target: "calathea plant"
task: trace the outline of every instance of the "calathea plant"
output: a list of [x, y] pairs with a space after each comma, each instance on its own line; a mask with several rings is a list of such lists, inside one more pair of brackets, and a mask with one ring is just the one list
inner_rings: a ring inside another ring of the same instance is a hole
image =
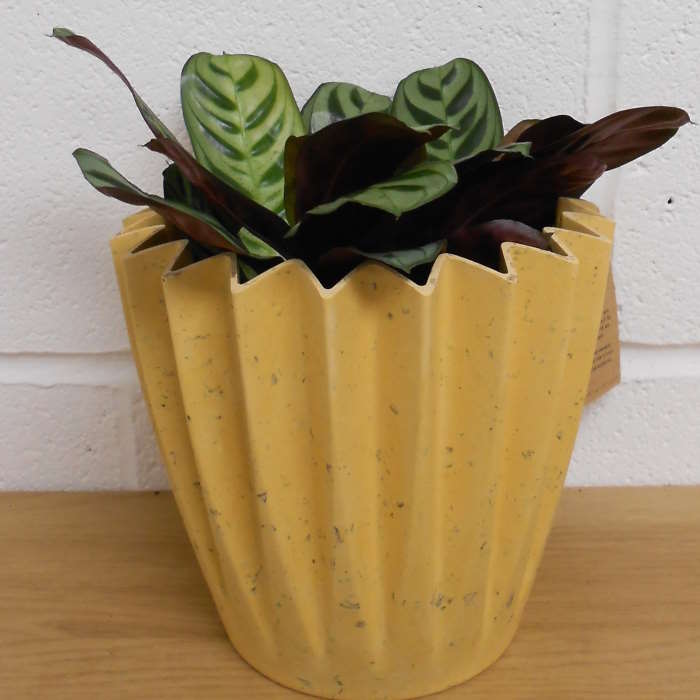
[[566, 115], [522, 121], [504, 135], [497, 99], [484, 72], [473, 62], [459, 57], [440, 67], [418, 71], [401, 80], [392, 99], [346, 83], [322, 83], [300, 111], [281, 68], [262, 58], [246, 55], [197, 53], [187, 61], [181, 75], [182, 110], [193, 149], [194, 157], [148, 107], [116, 65], [87, 38], [57, 27], [53, 36], [100, 59], [126, 84], [154, 137], [145, 146], [173, 161], [163, 172], [164, 196], [145, 193], [116, 171], [104, 157], [80, 147], [73, 153], [86, 179], [102, 193], [132, 204], [149, 206], [192, 241], [200, 257], [228, 250], [237, 254], [240, 279], [247, 279], [286, 259], [301, 258], [328, 287], [366, 258], [381, 261], [422, 282], [439, 253], [450, 252], [498, 269], [501, 265], [500, 246], [506, 240], [548, 249], [541, 227], [553, 224], [557, 197], [579, 197], [605, 171], [622, 165], [662, 145], [690, 120], [685, 111], [670, 107], [647, 107], [620, 111], [587, 125]]

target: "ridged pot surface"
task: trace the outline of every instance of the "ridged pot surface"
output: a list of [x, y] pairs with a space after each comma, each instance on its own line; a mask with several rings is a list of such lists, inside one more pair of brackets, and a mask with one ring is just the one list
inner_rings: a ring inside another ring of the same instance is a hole
[[568, 465], [587, 388], [609, 266], [613, 224], [581, 201], [561, 200], [558, 228], [547, 229], [554, 253], [514, 244], [504, 244], [505, 274], [450, 255], [441, 255], [423, 288], [380, 264], [366, 263], [330, 290], [323, 290], [303, 263], [287, 261], [242, 286], [236, 281], [232, 256], [221, 255], [192, 264], [187, 245], [151, 211], [130, 217], [112, 246], [132, 348], [174, 494], [202, 569], [232, 644], [251, 665], [279, 683], [311, 694], [354, 699], [417, 697], [462, 682], [491, 664], [505, 649], [514, 635], [538, 565]]

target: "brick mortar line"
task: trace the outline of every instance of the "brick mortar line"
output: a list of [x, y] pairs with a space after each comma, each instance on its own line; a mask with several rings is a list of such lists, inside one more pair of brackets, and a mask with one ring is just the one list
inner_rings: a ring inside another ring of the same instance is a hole
[[626, 342], [622, 343], [621, 360], [623, 382], [638, 381], [649, 381], [657, 379], [689, 379], [700, 377], [700, 343], [676, 345], [652, 345]]
[[[31, 385], [45, 387], [68, 385], [137, 387], [138, 379], [131, 355], [128, 351], [103, 353], [0, 353], [0, 385]], [[669, 345], [622, 342], [622, 357], [623, 379], [629, 381], [662, 378], [690, 378], [700, 376], [700, 343]]]
[[9, 385], [24, 384], [45, 387], [60, 385], [72, 385], [126, 387], [134, 387], [139, 383], [131, 355], [127, 350], [121, 352], [91, 353], [0, 353], [0, 385]]

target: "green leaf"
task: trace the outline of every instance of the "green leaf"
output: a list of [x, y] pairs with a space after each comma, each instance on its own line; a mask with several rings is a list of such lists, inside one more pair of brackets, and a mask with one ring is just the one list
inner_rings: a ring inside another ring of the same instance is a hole
[[279, 257], [283, 257], [279, 252], [256, 236], [244, 227], [239, 230], [239, 237], [242, 244], [246, 251], [252, 256], [259, 259], [266, 259]]
[[370, 252], [357, 250], [358, 254], [364, 257], [376, 260], [398, 269], [408, 274], [416, 267], [420, 265], [431, 263], [435, 260], [440, 253], [444, 251], [446, 244], [444, 240], [432, 242], [417, 248], [384, 252]]
[[422, 206], [442, 196], [457, 184], [457, 172], [450, 162], [438, 160], [425, 160], [412, 168], [384, 181], [372, 185], [362, 190], [315, 207], [307, 212], [317, 216], [332, 213], [347, 203], [353, 203], [382, 210], [398, 218], [402, 214]]
[[447, 123], [452, 129], [436, 141], [427, 146], [429, 154], [434, 157], [449, 160], [457, 160], [497, 146], [503, 138], [503, 128], [499, 107], [493, 90], [485, 74], [477, 64], [464, 58], [457, 58], [442, 66], [414, 72], [400, 82], [393, 100], [391, 113], [410, 126], [438, 123]]
[[241, 257], [238, 258], [239, 278], [244, 282], [250, 280], [257, 276], [258, 272], [245, 262]]
[[180, 202], [166, 200], [158, 196], [145, 193], [115, 170], [105, 158], [94, 152], [79, 147], [73, 154], [86, 180], [101, 193], [130, 204], [150, 206], [164, 217], [167, 221], [199, 243], [213, 248], [230, 250], [239, 253], [245, 252], [239, 242], [211, 215], [198, 211]]
[[184, 66], [181, 78], [181, 95], [184, 118], [198, 161], [219, 178], [277, 214], [284, 213], [284, 149], [288, 136], [305, 134], [300, 113], [289, 85], [282, 71], [276, 64], [255, 56], [236, 54], [214, 55], [207, 53], [199, 53], [192, 56]]
[[339, 82], [328, 82], [320, 85], [305, 104], [301, 113], [302, 119], [307, 132], [313, 133], [335, 122], [372, 112], [388, 113], [391, 107], [391, 98], [367, 90], [354, 84]]

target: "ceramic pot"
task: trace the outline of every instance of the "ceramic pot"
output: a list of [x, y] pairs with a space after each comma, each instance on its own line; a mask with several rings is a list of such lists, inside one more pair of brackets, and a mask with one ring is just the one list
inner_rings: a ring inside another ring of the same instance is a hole
[[463, 682], [497, 660], [513, 638], [535, 576], [569, 462], [586, 393], [609, 267], [613, 223], [582, 201], [561, 200], [557, 228], [548, 229], [552, 252], [505, 243], [503, 273], [451, 255], [440, 255], [426, 285], [420, 286], [381, 264], [365, 263], [330, 290], [323, 289], [303, 263], [289, 260], [243, 285], [237, 281], [233, 256], [222, 254], [193, 264], [186, 243], [149, 210], [128, 218], [112, 247], [134, 357], [177, 504], [228, 635], [239, 654], [268, 678], [311, 695], [357, 699], [418, 697]]

